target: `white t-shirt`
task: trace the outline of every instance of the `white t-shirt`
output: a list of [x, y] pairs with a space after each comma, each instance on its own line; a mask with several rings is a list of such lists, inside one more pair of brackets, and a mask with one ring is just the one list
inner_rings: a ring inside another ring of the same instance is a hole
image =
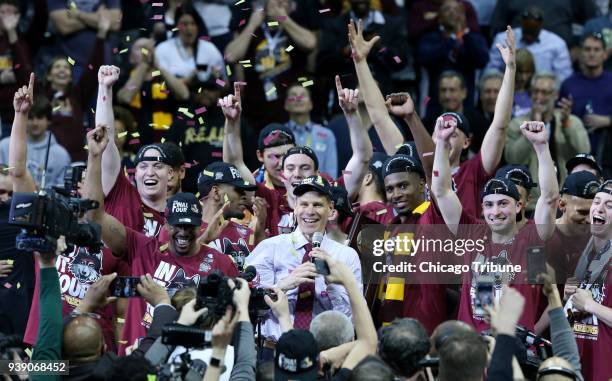
[[222, 55], [213, 43], [199, 39], [198, 42], [196, 57], [188, 56], [186, 51], [178, 37], [174, 37], [159, 44], [155, 49], [155, 53], [158, 58], [160, 66], [174, 75], [181, 78], [189, 77], [196, 69], [197, 65], [208, 65], [206, 72], [208, 76], [212, 73], [213, 68], [222, 73], [223, 78], [226, 78], [225, 69], [225, 64]]

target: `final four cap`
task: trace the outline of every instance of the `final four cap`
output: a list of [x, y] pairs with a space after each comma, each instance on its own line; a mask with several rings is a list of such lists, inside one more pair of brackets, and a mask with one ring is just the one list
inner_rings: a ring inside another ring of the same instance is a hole
[[165, 213], [169, 224], [174, 226], [179, 225], [187, 225], [200, 226], [202, 222], [202, 213], [200, 204], [194, 194], [182, 192], [176, 194], [168, 199]]
[[303, 180], [294, 188], [293, 193], [296, 196], [300, 196], [309, 191], [314, 191], [329, 197], [331, 200], [333, 196], [329, 182], [322, 177], [318, 175], [316, 176], [310, 176]]
[[315, 339], [312, 333], [308, 331], [299, 329], [292, 329], [282, 334], [277, 343], [275, 349], [275, 381], [287, 381], [291, 380], [308, 381], [317, 381], [319, 365], [319, 350]]
[[259, 134], [258, 141], [258, 149], [262, 151], [267, 148], [279, 146], [287, 144], [295, 144], [295, 138], [292, 132], [288, 127], [278, 123], [272, 123], [264, 127]]
[[456, 128], [462, 130], [465, 134], [468, 137], [472, 135], [472, 132], [469, 123], [467, 119], [462, 113], [452, 112], [447, 112], [440, 115], [440, 116], [445, 119], [449, 117], [453, 117], [457, 122]]
[[526, 166], [522, 165], [518, 165], [510, 164], [498, 169], [494, 177], [499, 178], [504, 178], [509, 179], [517, 185], [519, 185], [529, 189], [536, 187], [537, 183], [533, 182], [533, 178], [530, 171]]
[[[139, 149], [136, 155], [135, 163], [137, 164], [143, 161], [152, 161], [161, 162], [166, 164], [171, 165], [166, 149], [161, 143], [155, 143], [153, 144], [145, 145]], [[156, 153], [147, 152], [153, 149]], [[147, 153], [147, 156], [144, 155]]]
[[399, 146], [396, 152], [396, 154], [402, 154], [407, 155], [415, 159], [420, 162], [420, 160], [417, 149], [416, 148], [416, 143], [413, 141], [407, 141]]
[[315, 168], [314, 167], [315, 171], [319, 169], [319, 164], [318, 159], [316, 154], [310, 147], [306, 146], [295, 146], [297, 147], [290, 148], [286, 153], [283, 158], [283, 162], [282, 164], [284, 168], [284, 163], [287, 158], [292, 155], [299, 154], [303, 154], [308, 156], [313, 160]]
[[383, 175], [383, 170], [385, 161], [388, 159], [388, 155], [385, 154], [380, 152], [373, 152], [373, 155], [370, 161], [369, 165], [369, 169], [376, 174], [376, 175], [380, 180], [382, 182], [384, 178]]
[[410, 172], [414, 172], [418, 174], [423, 178], [425, 178], [424, 170], [420, 164], [413, 158], [407, 155], [397, 154], [388, 158], [385, 162], [383, 166], [383, 179], [389, 175], [395, 173]]
[[350, 216], [354, 216], [354, 211], [352, 210], [352, 206], [349, 201], [348, 194], [347, 190], [342, 186], [338, 185], [339, 186], [333, 186], [330, 188], [332, 197], [332, 201], [334, 202], [334, 208], [339, 211], [343, 212]]
[[585, 164], [590, 166], [595, 169], [601, 174], [602, 173], [602, 169], [598, 164], [595, 158], [592, 154], [588, 153], [581, 153], [576, 155], [572, 158], [566, 162], [566, 168], [568, 173], [571, 173], [573, 169], [577, 166], [581, 164]]
[[518, 201], [520, 200], [520, 194], [517, 189], [515, 184], [509, 179], [505, 178], [492, 178], [486, 183], [482, 192], [481, 193], [481, 201], [485, 196], [493, 194], [500, 194], [508, 196], [513, 198]]
[[561, 189], [560, 193], [587, 199], [593, 199], [601, 184], [597, 176], [587, 171], [579, 171], [568, 175], [565, 180]]
[[234, 165], [223, 162], [213, 162], [206, 167], [199, 175], [198, 180], [198, 189], [206, 185], [225, 184], [231, 185], [244, 190], [253, 191], [257, 188], [256, 184], [244, 180], [238, 169]]

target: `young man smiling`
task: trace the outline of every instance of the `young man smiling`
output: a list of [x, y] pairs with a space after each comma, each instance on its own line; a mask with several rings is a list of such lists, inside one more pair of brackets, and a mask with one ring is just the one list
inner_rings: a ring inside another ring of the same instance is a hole
[[475, 308], [475, 296], [478, 285], [484, 281], [493, 281], [494, 298], [500, 299], [504, 284], [512, 284], [527, 300], [525, 311], [519, 323], [532, 330], [539, 317], [537, 311], [540, 295], [539, 288], [527, 284], [526, 271], [487, 273], [473, 270], [473, 263], [507, 265], [520, 265], [522, 269], [526, 269], [528, 248], [541, 245], [552, 236], [555, 226], [555, 218], [559, 195], [558, 187], [544, 123], [540, 122], [524, 122], [521, 126], [522, 133], [531, 143], [537, 155], [539, 166], [538, 178], [541, 189], [534, 216], [535, 225], [528, 225], [522, 229], [518, 228], [516, 217], [523, 206], [520, 200], [520, 195], [514, 183], [506, 178], [493, 178], [486, 183], [481, 194], [484, 223], [466, 213], [458, 196], [451, 188], [451, 172], [448, 157], [450, 149], [450, 140], [456, 127], [453, 123], [441, 122], [436, 127], [436, 133], [439, 140], [436, 148], [432, 181], [432, 192], [444, 221], [453, 233], [458, 233], [460, 238], [469, 237], [475, 239], [486, 239], [485, 250], [466, 255], [461, 258], [449, 254], [445, 260], [452, 261], [459, 261], [470, 266], [471, 271], [464, 274], [461, 295], [458, 319], [470, 323], [480, 332], [489, 328], [481, 311]]
[[[90, 220], [99, 223], [102, 228], [102, 240], [112, 251], [114, 255], [125, 258], [130, 267], [130, 275], [135, 276], [150, 274], [172, 294], [178, 289], [189, 286], [197, 287], [201, 278], [205, 276], [213, 270], [221, 270], [226, 276], [237, 276], [237, 270], [230, 258], [206, 246], [201, 246], [197, 240], [198, 231], [202, 220], [202, 212], [199, 202], [193, 194], [179, 192], [168, 200], [166, 210], [167, 217], [168, 245], [160, 245], [156, 238], [146, 236], [142, 233], [125, 226], [114, 217], [104, 211], [104, 200], [101, 181], [101, 158], [109, 139], [106, 128], [99, 126], [88, 133], [88, 169], [86, 177], [87, 198], [100, 202], [100, 207], [88, 213]], [[131, 345], [140, 337], [145, 335], [146, 329], [152, 321], [152, 308], [142, 299], [130, 298], [122, 340]]]

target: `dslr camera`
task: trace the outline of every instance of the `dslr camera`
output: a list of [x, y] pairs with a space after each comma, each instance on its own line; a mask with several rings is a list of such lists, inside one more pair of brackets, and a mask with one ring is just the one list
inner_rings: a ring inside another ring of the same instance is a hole
[[100, 228], [98, 224], [87, 222], [79, 222], [79, 218], [87, 211], [98, 208], [100, 203], [91, 200], [78, 198], [77, 193], [78, 183], [81, 179], [85, 167], [74, 167], [68, 166], [65, 171], [63, 187], [54, 187], [43, 189], [37, 193], [18, 192], [13, 195], [9, 217], [9, 224], [21, 227], [22, 231], [16, 238], [16, 249], [27, 251], [54, 252], [56, 248], [56, 241], [61, 235], [65, 236], [66, 244], [86, 247], [91, 250], [98, 251], [102, 246]]

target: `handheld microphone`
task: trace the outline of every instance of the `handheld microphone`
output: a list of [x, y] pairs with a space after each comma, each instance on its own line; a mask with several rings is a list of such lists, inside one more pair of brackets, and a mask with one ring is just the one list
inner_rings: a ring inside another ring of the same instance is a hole
[[312, 241], [312, 247], [315, 248], [319, 248], [323, 239], [323, 234], [320, 232], [316, 232], [313, 234]]

